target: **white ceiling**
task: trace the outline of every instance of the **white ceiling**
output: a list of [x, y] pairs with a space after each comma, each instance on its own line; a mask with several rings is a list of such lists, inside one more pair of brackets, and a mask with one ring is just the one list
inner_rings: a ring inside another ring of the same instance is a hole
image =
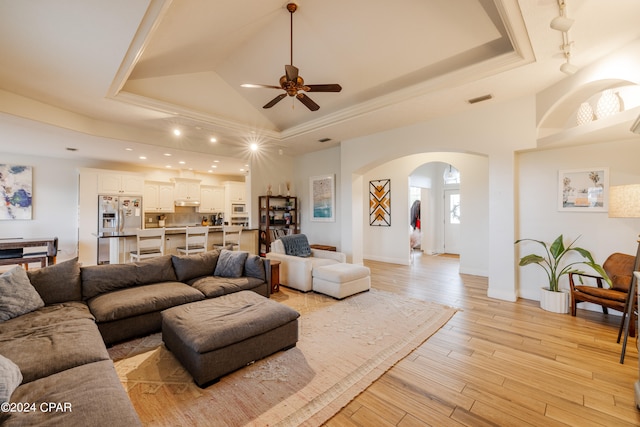
[[[181, 159], [194, 170], [207, 170], [214, 160], [220, 160], [220, 173], [237, 173], [247, 160], [246, 142], [256, 140], [264, 150], [279, 150], [292, 155], [325, 148], [345, 140], [473, 108], [466, 100], [491, 93], [495, 102], [533, 94], [567, 76], [558, 71], [565, 58], [560, 54], [561, 34], [548, 26], [558, 12], [557, 0], [398, 0], [394, 1], [350, 0], [298, 0], [299, 9], [293, 16], [293, 61], [307, 84], [339, 83], [343, 89], [341, 93], [309, 93], [321, 108], [313, 113], [294, 98], [288, 97], [269, 110], [261, 107], [281, 92], [275, 89], [241, 87], [241, 83], [276, 85], [290, 59], [290, 15], [283, 0], [0, 0], [0, 90], [0, 109], [17, 126], [32, 126], [24, 118], [40, 120], [44, 132], [50, 124], [82, 132], [74, 135], [64, 131], [53, 141], [35, 141], [33, 146], [13, 147], [0, 140], [0, 151], [39, 153], [59, 157], [93, 157], [158, 167]], [[567, 0], [567, 15], [576, 21], [569, 33], [573, 44], [572, 63], [581, 67], [640, 37], [640, 1]], [[169, 133], [176, 125], [184, 131], [180, 139]], [[209, 143], [209, 137], [214, 135], [219, 142]], [[76, 152], [64, 150], [75, 144]]]

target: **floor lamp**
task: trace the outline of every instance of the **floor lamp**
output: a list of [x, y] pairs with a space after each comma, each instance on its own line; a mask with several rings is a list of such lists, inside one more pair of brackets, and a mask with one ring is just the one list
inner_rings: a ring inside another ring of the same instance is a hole
[[[640, 218], [640, 184], [631, 184], [633, 185], [612, 186], [609, 190], [609, 217], [616, 218]], [[633, 318], [633, 314], [636, 304], [634, 304], [636, 296], [637, 283], [638, 279], [634, 273], [631, 283], [623, 315], [624, 333], [624, 337], [620, 359], [620, 363], [624, 363], [624, 359], [630, 324]], [[634, 267], [634, 271], [640, 270], [640, 240], [638, 240], [638, 245]], [[617, 342], [620, 342], [622, 330], [620, 328]], [[640, 333], [636, 324], [636, 333]]]

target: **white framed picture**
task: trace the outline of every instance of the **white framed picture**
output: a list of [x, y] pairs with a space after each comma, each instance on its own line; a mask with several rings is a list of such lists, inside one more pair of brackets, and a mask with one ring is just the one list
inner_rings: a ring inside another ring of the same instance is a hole
[[335, 179], [333, 174], [328, 175], [314, 176], [309, 178], [310, 209], [311, 221], [316, 222], [335, 222]]
[[583, 212], [604, 212], [608, 211], [609, 168], [605, 167], [598, 167], [596, 168], [565, 170], [560, 170], [558, 177], [558, 210], [562, 211]]

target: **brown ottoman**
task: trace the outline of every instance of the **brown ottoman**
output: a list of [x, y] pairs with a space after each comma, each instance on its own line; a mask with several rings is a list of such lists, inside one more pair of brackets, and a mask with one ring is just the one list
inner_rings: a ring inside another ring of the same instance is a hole
[[162, 311], [162, 337], [166, 346], [177, 358], [192, 376], [197, 385], [202, 387], [218, 381], [221, 376], [236, 370], [250, 363], [279, 351], [294, 347], [298, 339], [298, 312], [287, 306], [259, 295], [251, 291], [242, 291], [219, 297], [182, 305]]

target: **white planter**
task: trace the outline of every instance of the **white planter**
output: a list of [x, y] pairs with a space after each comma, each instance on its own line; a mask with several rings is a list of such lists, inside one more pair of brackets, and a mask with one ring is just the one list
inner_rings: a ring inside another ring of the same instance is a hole
[[541, 288], [541, 292], [540, 307], [545, 310], [556, 313], [569, 313], [569, 292], [562, 290], [559, 292], [551, 292], [548, 287], [546, 288]]

